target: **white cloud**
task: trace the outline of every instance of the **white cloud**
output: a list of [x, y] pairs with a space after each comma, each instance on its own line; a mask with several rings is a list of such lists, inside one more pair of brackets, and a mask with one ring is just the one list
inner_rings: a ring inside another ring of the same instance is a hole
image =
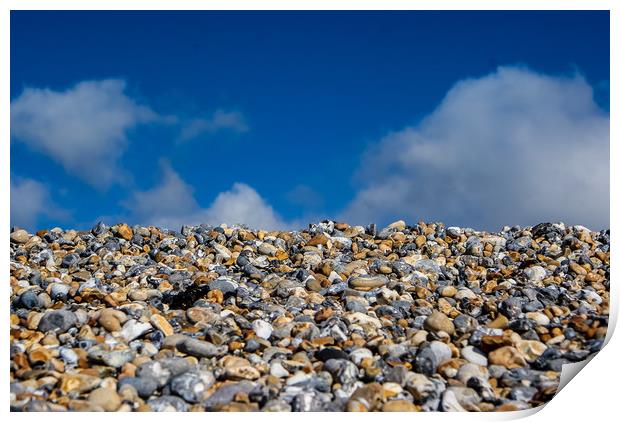
[[212, 134], [221, 130], [227, 130], [239, 133], [247, 132], [249, 129], [244, 116], [240, 112], [234, 111], [226, 111], [217, 109], [211, 117], [207, 118], [195, 118], [186, 122], [182, 128], [177, 141], [181, 142], [193, 139], [205, 133]]
[[504, 225], [529, 225], [544, 221], [563, 221], [569, 224], [581, 224], [597, 229], [609, 227], [609, 116], [595, 104], [591, 86], [579, 75], [567, 78], [547, 76], [523, 68], [504, 67], [482, 78], [459, 81], [447, 94], [439, 106], [418, 125], [390, 134], [368, 150], [358, 172], [361, 188], [341, 216], [353, 222], [366, 223], [371, 221], [384, 222], [401, 217], [413, 223], [421, 219], [488, 229], [497, 229]]
[[121, 80], [83, 81], [69, 89], [61, 92], [48, 89], [26, 88], [21, 95], [11, 102], [11, 135], [17, 140], [25, 143], [29, 148], [47, 155], [62, 165], [66, 171], [100, 189], [104, 189], [124, 178], [124, 172], [118, 167], [118, 161], [127, 146], [127, 132], [141, 123], [157, 120], [158, 116], [149, 108], [139, 104], [124, 93], [126, 83]]
[[44, 185], [37, 181], [32, 179], [11, 177], [10, 190], [10, 222], [12, 226], [18, 226], [30, 230], [35, 230], [40, 217], [45, 216], [62, 219], [68, 217], [68, 212], [54, 204], [48, 190]]
[[192, 187], [185, 182], [165, 160], [161, 164], [163, 171], [162, 183], [149, 190], [135, 192], [123, 204], [131, 213], [134, 220], [141, 224], [152, 225], [174, 229], [178, 229], [183, 225], [190, 225], [207, 224], [218, 225], [222, 223], [231, 224], [244, 224], [250, 227], [260, 229], [281, 229], [290, 228], [292, 224], [282, 220], [268, 203], [251, 187], [242, 183], [235, 183], [230, 190], [219, 193], [213, 202], [206, 208], [202, 208], [195, 199]]

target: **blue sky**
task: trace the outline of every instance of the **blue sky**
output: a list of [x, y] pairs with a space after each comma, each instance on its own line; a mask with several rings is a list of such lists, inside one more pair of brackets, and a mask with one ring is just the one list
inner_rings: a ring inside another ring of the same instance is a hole
[[[431, 220], [486, 229], [558, 219], [599, 229], [609, 224], [609, 19], [608, 12], [11, 12], [11, 221], [32, 230], [56, 226], [86, 228], [98, 221], [165, 225], [176, 229], [180, 223], [242, 223], [270, 228], [302, 227], [309, 221], [327, 217], [356, 223]], [[584, 211], [584, 200], [593, 206]]]

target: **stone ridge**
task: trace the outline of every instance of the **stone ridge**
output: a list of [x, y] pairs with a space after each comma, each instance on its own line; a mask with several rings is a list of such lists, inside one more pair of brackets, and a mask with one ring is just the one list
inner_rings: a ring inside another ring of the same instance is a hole
[[137, 411], [510, 411], [536, 407], [549, 401], [557, 390], [562, 364], [581, 361], [601, 349], [609, 320], [610, 231], [593, 232], [581, 226], [545, 223], [530, 227], [507, 227], [494, 233], [421, 222], [411, 226], [399, 220], [378, 231], [375, 225], [357, 226], [325, 220], [302, 231], [260, 231], [238, 226], [185, 226], [178, 232], [151, 227], [98, 224], [89, 231], [51, 229], [32, 234], [17, 228], [10, 233], [10, 393], [11, 410], [38, 411], [72, 410]]

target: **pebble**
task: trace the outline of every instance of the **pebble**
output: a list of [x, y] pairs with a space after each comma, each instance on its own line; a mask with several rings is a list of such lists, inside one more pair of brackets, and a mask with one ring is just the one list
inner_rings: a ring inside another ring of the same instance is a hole
[[94, 390], [90, 393], [88, 400], [91, 405], [102, 408], [105, 411], [110, 411], [108, 412], [116, 411], [120, 406], [122, 402], [120, 397], [114, 389], [101, 387]]
[[252, 328], [257, 336], [263, 339], [269, 339], [273, 331], [273, 327], [268, 322], [261, 320], [256, 320], [252, 322]]
[[436, 358], [437, 364], [440, 365], [448, 360], [452, 357], [452, 352], [449, 346], [443, 342], [437, 341], [433, 341], [430, 343], [430, 347]]
[[425, 319], [424, 325], [426, 329], [434, 332], [441, 331], [445, 332], [450, 335], [454, 334], [455, 330], [454, 323], [450, 320], [448, 316], [443, 313], [438, 311], [435, 311]]
[[510, 346], [505, 346], [497, 349], [489, 353], [489, 361], [491, 364], [500, 365], [506, 368], [510, 369], [522, 367], [526, 365], [525, 359], [522, 353], [514, 347]]
[[177, 344], [177, 349], [182, 352], [193, 356], [209, 358], [223, 355], [226, 351], [227, 348], [224, 346], [217, 346], [209, 342], [205, 341], [198, 340], [193, 338], [186, 338]]
[[546, 274], [546, 272], [544, 268], [538, 265], [534, 265], [536, 266], [532, 266], [525, 269], [524, 272], [529, 281], [534, 284], [539, 283], [545, 278]]
[[120, 224], [117, 228], [118, 234], [119, 234], [121, 238], [128, 241], [132, 239], [133, 235], [133, 230], [126, 224]]
[[186, 372], [173, 378], [170, 382], [170, 390], [190, 403], [195, 403], [203, 400], [208, 390], [215, 382], [215, 377], [210, 371], [201, 371], [199, 372]]
[[13, 231], [10, 235], [10, 240], [15, 243], [22, 244], [26, 243], [30, 239], [30, 235], [27, 231], [22, 229], [20, 229]]
[[208, 284], [211, 290], [218, 290], [225, 294], [230, 294], [236, 292], [238, 288], [238, 283], [226, 277], [221, 277], [215, 280]]
[[134, 351], [130, 349], [126, 348], [126, 349], [115, 350], [111, 351], [107, 351], [92, 349], [90, 350], [88, 355], [91, 359], [95, 361], [104, 363], [108, 366], [115, 368], [121, 368], [125, 364], [133, 360], [136, 355]]
[[411, 402], [407, 400], [393, 400], [386, 402], [383, 406], [382, 411], [389, 412], [414, 412], [418, 411], [415, 405]]
[[386, 285], [388, 280], [385, 276], [368, 277], [366, 276], [358, 276], [360, 277], [355, 277], [349, 280], [349, 286], [357, 290], [366, 291]]
[[155, 412], [187, 412], [189, 408], [188, 404], [179, 397], [168, 395], [164, 395], [166, 396], [157, 397], [149, 399], [147, 403], [150, 409]]
[[60, 310], [47, 311], [42, 317], [38, 325], [37, 330], [43, 332], [53, 331], [57, 333], [64, 333], [77, 324], [77, 318], [73, 312], [62, 309]]
[[120, 332], [121, 336], [128, 342], [136, 339], [153, 330], [153, 328], [150, 323], [141, 322], [131, 319], [124, 324]]
[[28, 309], [33, 309], [39, 307], [40, 303], [39, 298], [37, 294], [33, 289], [29, 289], [20, 295], [19, 300], [21, 307]]
[[98, 320], [98, 323], [103, 327], [110, 332], [120, 331], [122, 327], [122, 323], [124, 323], [127, 319], [126, 315], [121, 311], [109, 308], [101, 310]]
[[171, 324], [163, 316], [158, 314], [151, 315], [150, 321], [153, 326], [162, 332], [165, 336], [169, 336], [174, 334], [174, 330]]
[[485, 356], [481, 354], [476, 352], [472, 346], [467, 346], [460, 350], [461, 356], [468, 361], [472, 363], [477, 365], [486, 367], [488, 364], [488, 360]]

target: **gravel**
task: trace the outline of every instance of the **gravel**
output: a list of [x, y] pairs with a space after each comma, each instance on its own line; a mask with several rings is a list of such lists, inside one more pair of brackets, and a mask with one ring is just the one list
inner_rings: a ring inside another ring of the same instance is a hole
[[184, 226], [180, 232], [152, 227], [98, 224], [89, 231], [52, 229], [33, 233], [14, 228], [10, 236], [10, 359], [11, 411], [514, 411], [539, 406], [551, 400], [557, 389], [563, 364], [584, 360], [601, 349], [606, 335], [609, 316], [610, 232], [548, 222], [531, 227], [506, 227], [494, 233], [424, 222], [410, 225], [401, 220], [382, 228], [324, 221], [301, 231], [261, 231], [239, 226]]

